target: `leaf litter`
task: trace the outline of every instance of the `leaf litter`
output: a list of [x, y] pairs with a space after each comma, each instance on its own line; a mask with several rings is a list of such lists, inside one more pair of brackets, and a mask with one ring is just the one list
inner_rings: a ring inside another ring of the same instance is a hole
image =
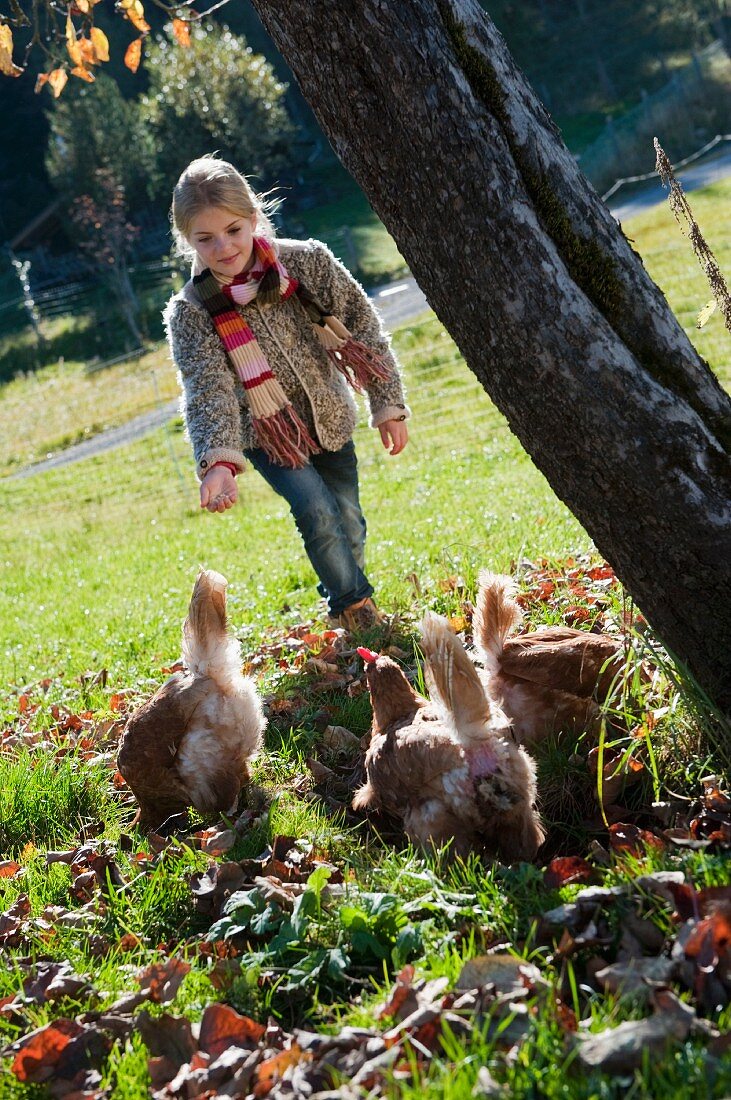
[[[445, 897], [413, 902], [363, 889], [329, 852], [295, 836], [276, 836], [256, 859], [232, 860], [226, 856], [262, 817], [250, 809], [233, 820], [198, 829], [181, 822], [174, 838], [151, 835], [143, 852], [124, 833], [117, 847], [90, 835], [69, 851], [46, 853], [46, 865], [68, 865], [70, 909], [55, 904], [33, 917], [28, 895], [20, 893], [0, 917], [0, 946], [16, 952], [18, 990], [0, 1002], [0, 1015], [21, 1031], [31, 1021], [33, 1006], [50, 1005], [54, 1015], [83, 1000], [86, 1012], [59, 1016], [10, 1042], [3, 1052], [19, 1081], [45, 1083], [52, 1096], [105, 1097], [100, 1070], [112, 1046], [139, 1031], [148, 1047], [153, 1096], [299, 1096], [350, 1086], [353, 1097], [412, 1076], [414, 1065], [429, 1067], [446, 1034], [465, 1038], [481, 1027], [507, 1059], [547, 1012], [584, 1068], [623, 1075], [642, 1065], [643, 1049], [658, 1054], [692, 1036], [704, 1039], [710, 1059], [724, 1057], [731, 1042], [709, 1019], [731, 1001], [731, 886], [696, 889], [682, 870], [637, 873], [654, 854], [727, 851], [731, 841], [731, 800], [719, 777], [708, 777], [698, 798], [656, 804], [631, 820], [618, 818], [584, 858], [575, 854], [553, 858], [542, 875], [545, 891], [568, 891], [568, 900], [534, 916], [535, 941], [503, 942], [466, 961], [452, 989], [448, 979], [419, 977], [416, 968], [428, 922], [468, 920], [469, 905]], [[307, 774], [295, 777], [293, 788], [302, 798], [317, 799], [349, 824], [349, 794], [359, 781], [363, 739], [339, 722], [333, 694], [356, 700], [365, 691], [362, 666], [344, 633], [303, 624], [266, 643], [248, 660], [247, 671], [271, 669], [275, 691], [266, 702], [271, 724], [284, 728], [309, 723], [315, 736]], [[130, 882], [119, 858], [121, 848], [133, 874], [151, 874], [164, 854], [179, 851], [181, 843], [209, 857], [208, 867], [190, 877], [191, 903], [209, 931], [172, 947], [172, 957], [136, 971], [137, 988], [109, 1003], [90, 977], [36, 951], [63, 929], [83, 931], [102, 957], [112, 948], [138, 950], [141, 941], [131, 933], [114, 943], [95, 931], [105, 917], [110, 897]], [[306, 1005], [314, 989], [357, 999], [384, 963], [394, 982], [371, 1027], [344, 1027], [331, 1035], [256, 1021], [224, 1003], [209, 1004], [197, 1024], [167, 1012], [192, 966], [202, 967], [224, 999], [245, 969], [254, 971], [259, 988], [280, 989]], [[113, 749], [135, 692], [108, 692], [108, 718], [48, 700], [51, 681], [41, 681], [18, 694], [18, 719], [1, 734], [0, 752], [29, 747], [63, 755], [75, 749], [85, 761], [113, 761]], [[604, 630], [644, 625], [631, 609], [616, 618], [610, 594], [617, 581], [610, 569], [573, 559], [559, 566], [524, 562], [522, 604], [528, 612], [541, 605], [570, 623]], [[579, 990], [610, 995], [646, 1015], [599, 1031], [588, 1031], [587, 992], [572, 1003], [565, 985], [542, 966], [543, 960], [558, 973], [570, 962]], [[0, 880], [21, 880], [26, 870], [21, 861], [0, 862]], [[612, 782], [623, 755], [607, 753], [602, 760], [606, 785]], [[475, 1095], [491, 1095], [499, 1085], [484, 1066]], [[454, 625], [469, 636], [472, 608], [464, 599]], [[108, 690], [105, 670], [87, 677], [85, 686]], [[602, 886], [607, 868], [622, 875], [622, 885]], [[534, 944], [543, 945], [538, 963], [523, 956]], [[391, 644], [392, 655], [406, 664], [409, 652]], [[448, 591], [459, 597], [465, 587], [458, 577]], [[127, 797], [122, 777], [113, 777], [123, 799]], [[660, 926], [651, 915], [659, 907], [665, 916]], [[643, 717], [651, 731], [657, 718]], [[617, 792], [604, 789], [607, 804]]]

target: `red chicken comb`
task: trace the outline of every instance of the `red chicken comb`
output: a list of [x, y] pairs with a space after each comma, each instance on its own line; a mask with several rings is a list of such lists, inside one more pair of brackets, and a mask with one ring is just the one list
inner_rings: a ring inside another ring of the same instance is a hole
[[379, 655], [366, 647], [358, 647], [357, 652], [366, 663], [375, 663]]

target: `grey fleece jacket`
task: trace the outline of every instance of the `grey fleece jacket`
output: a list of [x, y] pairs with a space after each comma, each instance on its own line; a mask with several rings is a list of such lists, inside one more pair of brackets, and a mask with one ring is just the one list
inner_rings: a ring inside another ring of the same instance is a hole
[[[198, 299], [191, 281], [168, 302], [163, 317], [182, 391], [181, 408], [193, 449], [198, 475], [201, 480], [216, 461], [232, 462], [240, 471], [244, 468], [244, 451], [257, 446], [245, 392], [225, 352], [208, 313]], [[257, 300], [240, 307], [278, 381], [323, 448], [330, 451], [339, 450], [351, 438], [356, 422], [356, 408], [350, 386], [329, 360], [296, 295], [273, 306], [259, 306]], [[275, 242], [280, 258], [289, 274], [302, 280], [324, 310], [339, 318], [355, 338], [382, 354], [394, 369], [390, 379], [373, 381], [367, 389], [372, 428], [390, 419], [405, 419], [409, 415], [397, 364], [390, 349], [390, 341], [362, 287], [322, 242], [282, 240]]]

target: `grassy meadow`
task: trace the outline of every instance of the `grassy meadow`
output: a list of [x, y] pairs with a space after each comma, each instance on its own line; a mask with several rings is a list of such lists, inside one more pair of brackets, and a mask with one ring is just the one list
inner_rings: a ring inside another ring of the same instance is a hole
[[[305, 662], [331, 645], [314, 579], [284, 505], [251, 472], [240, 478], [240, 503], [223, 517], [201, 513], [183, 425], [177, 420], [132, 445], [46, 473], [0, 481], [2, 589], [0, 642], [0, 943], [8, 962], [0, 974], [0, 1099], [61, 1094], [78, 1071], [78, 1094], [137, 1100], [160, 1086], [161, 1061], [206, 1069], [227, 1044], [180, 1038], [183, 1019], [198, 1024], [219, 1003], [269, 1028], [269, 1058], [237, 1090], [221, 1069], [221, 1095], [304, 1095], [286, 1081], [318, 1063], [310, 1032], [356, 1042], [362, 1028], [382, 1060], [359, 1077], [337, 1060], [317, 1085], [325, 1095], [466, 1098], [495, 1095], [563, 1097], [721, 1097], [730, 1094], [728, 950], [705, 890], [728, 887], [728, 855], [712, 844], [669, 841], [652, 803], [667, 805], [677, 826], [725, 805], [701, 783], [719, 768], [720, 728], [634, 616], [628, 684], [636, 700], [616, 703], [625, 732], [609, 727], [599, 746], [553, 742], [539, 754], [539, 782], [549, 841], [538, 865], [492, 866], [421, 855], [355, 818], [347, 807], [347, 778], [358, 761], [322, 746], [323, 722], [346, 727], [360, 739], [369, 729], [369, 704], [347, 650], [334, 657], [338, 676], [328, 685]], [[392, 460], [365, 426], [357, 434], [364, 510], [369, 523], [368, 565], [381, 606], [400, 615], [391, 643], [400, 662], [418, 677], [415, 625], [425, 607], [444, 613], [466, 634], [479, 568], [518, 573], [528, 625], [570, 621], [614, 630], [635, 614], [618, 585], [602, 574], [587, 535], [551, 490], [467, 369], [439, 321], [428, 314], [394, 333], [414, 417], [409, 448]], [[233, 822], [194, 821], [167, 842], [131, 829], [134, 801], [114, 770], [115, 747], [127, 713], [159, 685], [179, 655], [181, 624], [200, 564], [227, 575], [230, 620], [270, 711], [265, 750], [253, 770], [259, 797]], [[159, 346], [141, 361], [90, 376], [75, 362], [17, 379], [0, 390], [0, 432], [4, 473], [170, 398], [176, 379]], [[625, 228], [700, 351], [729, 386], [728, 337], [717, 314], [697, 333], [694, 318], [711, 294], [669, 211], [658, 207]], [[730, 182], [691, 195], [692, 204], [724, 271], [731, 268]], [[640, 980], [596, 979], [602, 966], [627, 966], [632, 958]], [[595, 774], [620, 776], [618, 792], [599, 806]], [[223, 873], [243, 881], [238, 904], [223, 910]], [[612, 1030], [610, 1054], [590, 1054], [585, 1038]], [[80, 1026], [87, 1046], [64, 1063], [63, 1043]], [[279, 876], [279, 902], [267, 898], [251, 876]], [[700, 929], [709, 955], [695, 963], [686, 938]], [[179, 1086], [158, 1095], [201, 1095], [181, 1067]], [[39, 1034], [30, 1059], [11, 1046], [34, 1028]], [[471, 959], [481, 973], [479, 997], [461, 973]], [[678, 901], [662, 883], [666, 871], [688, 892]], [[39, 973], [65, 963], [52, 989]], [[407, 1023], [405, 1004], [423, 1009], [422, 1021]], [[143, 1007], [118, 1003], [144, 988]], [[576, 857], [573, 864], [542, 869], [553, 857]], [[170, 977], [168, 987], [148, 975], [152, 965]], [[619, 1038], [645, 1049], [633, 1059]], [[307, 764], [313, 757], [331, 773], [325, 776]]]

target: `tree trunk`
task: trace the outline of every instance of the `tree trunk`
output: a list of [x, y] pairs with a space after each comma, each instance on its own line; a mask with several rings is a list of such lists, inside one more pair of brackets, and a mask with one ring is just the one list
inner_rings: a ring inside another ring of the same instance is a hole
[[293, 4], [287, 0], [252, 0], [336, 150], [391, 233], [428, 300], [457, 343], [468, 364], [556, 492], [580, 520], [671, 651], [684, 662], [719, 706], [731, 712], [731, 400], [692, 346], [611, 215], [581, 173], [548, 114], [512, 60], [502, 38], [476, 0], [321, 0], [316, 4]]

